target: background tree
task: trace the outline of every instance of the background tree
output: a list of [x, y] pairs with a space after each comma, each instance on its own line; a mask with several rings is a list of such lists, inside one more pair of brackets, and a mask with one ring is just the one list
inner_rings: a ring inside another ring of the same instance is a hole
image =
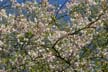
[[[0, 70], [8, 72], [57, 72], [63, 72], [61, 71], [70, 72], [94, 72], [94, 71], [98, 72], [102, 71], [103, 72], [107, 72], [108, 70], [108, 21], [108, 1], [106, 0], [67, 0], [60, 6], [56, 5], [58, 4], [53, 5], [48, 2], [48, 0], [42, 0], [42, 2], [38, 3], [34, 0], [30, 1], [25, 1], [25, 3], [19, 3], [14, 0], [10, 0], [11, 5], [10, 8], [5, 7], [0, 7]], [[8, 12], [7, 8], [11, 10]]]

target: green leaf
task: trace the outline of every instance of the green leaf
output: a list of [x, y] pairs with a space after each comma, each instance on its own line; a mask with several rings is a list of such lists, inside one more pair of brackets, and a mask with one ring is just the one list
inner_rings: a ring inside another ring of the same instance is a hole
[[28, 32], [26, 32], [25, 35], [26, 38], [30, 38], [33, 37], [33, 33], [30, 31]]

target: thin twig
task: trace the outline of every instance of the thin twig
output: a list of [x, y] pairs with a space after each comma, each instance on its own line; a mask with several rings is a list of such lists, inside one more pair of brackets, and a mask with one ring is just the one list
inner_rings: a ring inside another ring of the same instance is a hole
[[55, 16], [56, 18], [59, 12], [65, 5], [69, 0], [65, 0], [64, 2], [57, 11]]

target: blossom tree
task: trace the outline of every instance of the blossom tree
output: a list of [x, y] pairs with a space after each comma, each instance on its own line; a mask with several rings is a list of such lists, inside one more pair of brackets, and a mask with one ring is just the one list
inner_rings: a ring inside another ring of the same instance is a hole
[[[38, 3], [34, 0], [28, 1], [24, 0], [24, 3], [19, 3], [15, 0], [10, 0], [11, 5], [9, 9], [8, 6], [0, 7], [0, 70], [3, 72], [95, 72], [107, 72], [108, 70], [108, 1], [106, 0], [67, 0], [61, 5], [54, 4], [50, 4], [48, 0], [43, 0], [39, 3]], [[10, 11], [9, 13], [7, 9], [11, 10]]]

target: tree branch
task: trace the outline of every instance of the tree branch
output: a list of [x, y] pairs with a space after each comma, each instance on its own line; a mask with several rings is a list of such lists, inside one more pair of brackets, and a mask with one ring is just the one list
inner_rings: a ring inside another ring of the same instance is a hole
[[[98, 19], [99, 21], [102, 16], [103, 14], [104, 16], [104, 13], [107, 9], [108, 8], [104, 9], [102, 13], [100, 13], [96, 19], [88, 24], [84, 27], [75, 31], [72, 33], [71, 32], [66, 34], [63, 36], [59, 38], [58, 39], [52, 46], [51, 48], [56, 52], [56, 55], [54, 55], [58, 58], [59, 58], [70, 66], [71, 66], [71, 65], [70, 61], [67, 60], [61, 56], [59, 52], [55, 47], [61, 40], [71, 35], [73, 35], [77, 34], [81, 31], [89, 28], [94, 28], [90, 26], [92, 25], [98, 21]], [[77, 72], [74, 67], [73, 65], [72, 67], [74, 70], [74, 72]]]
[[97, 19], [96, 19], [88, 24], [84, 27], [75, 31], [72, 33], [71, 32], [66, 34], [67, 35], [65, 35], [61, 37], [53, 44], [52, 48], [55, 48], [55, 45], [60, 41], [66, 37], [68, 36], [77, 34], [81, 31], [88, 28], [91, 28], [91, 24], [92, 25], [98, 21], [99, 19], [100, 21], [101, 16], [105, 14], [103, 13], [107, 10], [105, 8], [104, 12], [100, 13]]

